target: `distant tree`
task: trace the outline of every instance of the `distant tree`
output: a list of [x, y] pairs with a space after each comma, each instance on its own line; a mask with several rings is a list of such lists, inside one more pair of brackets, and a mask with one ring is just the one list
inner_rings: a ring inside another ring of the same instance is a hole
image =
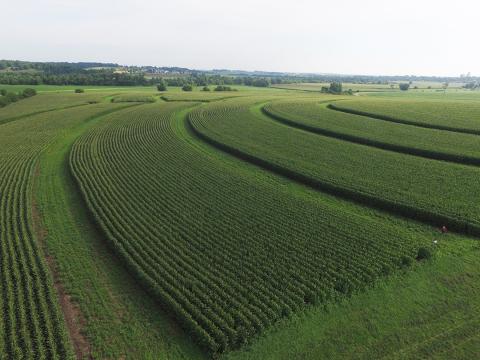
[[252, 81], [252, 86], [259, 87], [268, 87], [270, 86], [270, 82], [269, 79], [264, 78], [260, 78]]
[[342, 92], [342, 83], [338, 82], [331, 82], [329, 88], [329, 92], [333, 94], [341, 94]]
[[182, 86], [182, 90], [185, 91], [193, 91], [193, 86], [190, 84], [186, 84]]
[[75, 88], [75, 93], [84, 93], [84, 89], [78, 88], [76, 90]]
[[163, 92], [163, 91], [167, 91], [167, 86], [164, 80], [162, 78], [159, 83], [157, 85], [157, 90]]
[[229, 86], [222, 85], [218, 85], [214, 90], [215, 91], [236, 91], [236, 89], [234, 89]]
[[465, 89], [469, 89], [473, 90], [479, 87], [480, 86], [479, 83], [474, 82], [470, 82], [468, 83], [463, 86]]
[[208, 86], [204, 86], [202, 89], [202, 91], [207, 91], [205, 92], [211, 91], [209, 87]]
[[7, 92], [5, 96], [9, 103], [18, 101], [20, 98], [21, 97], [17, 94], [12, 92]]
[[390, 84], [390, 88], [393, 89], [394, 89], [395, 85], [394, 84]]
[[35, 89], [31, 88], [28, 88], [24, 89], [22, 93], [23, 95], [23, 97], [28, 97], [35, 96], [37, 93]]
[[418, 86], [414, 86], [414, 89], [418, 89]]
[[7, 90], [5, 89], [0, 89], [0, 94], [1, 96], [5, 96], [7, 94]]
[[410, 85], [409, 83], [403, 83], [399, 84], [399, 86], [400, 90], [405, 91], [407, 91], [409, 89]]

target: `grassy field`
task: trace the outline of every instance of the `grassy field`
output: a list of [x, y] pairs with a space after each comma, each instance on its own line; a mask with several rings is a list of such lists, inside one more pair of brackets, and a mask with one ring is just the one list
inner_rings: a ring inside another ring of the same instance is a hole
[[[88, 87], [82, 95], [73, 93], [74, 87], [37, 86], [38, 95], [0, 108], [0, 260], [0, 358], [195, 359], [218, 357], [225, 359], [456, 358], [472, 359], [480, 350], [480, 280], [478, 239], [455, 233], [442, 234], [437, 227], [445, 225], [460, 232], [478, 234], [480, 210], [476, 200], [480, 194], [477, 137], [480, 97], [475, 93], [453, 88], [441, 93], [434, 88], [403, 92], [362, 84], [361, 96], [320, 95], [314, 88], [320, 84], [302, 84], [299, 92], [292, 83], [286, 90], [239, 87], [235, 92], [184, 92], [175, 87], [161, 93], [152, 87]], [[17, 91], [29, 86], [0, 87]], [[328, 108], [329, 103], [341, 107], [341, 111]]]

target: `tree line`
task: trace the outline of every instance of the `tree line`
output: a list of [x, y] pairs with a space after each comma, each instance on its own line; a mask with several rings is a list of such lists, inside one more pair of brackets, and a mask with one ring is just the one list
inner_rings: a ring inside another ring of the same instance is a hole
[[81, 62], [76, 63], [60, 62], [33, 62], [13, 60], [0, 60], [0, 83], [16, 85], [37, 85], [41, 84], [54, 85], [81, 85], [134, 86], [157, 85], [160, 79], [164, 79], [167, 85], [182, 87], [186, 85], [198, 86], [219, 85], [243, 85], [261, 87], [266, 87], [277, 84], [298, 83], [310, 82], [315, 83], [329, 83], [390, 84], [394, 82], [431, 81], [444, 83], [453, 82], [469, 83], [469, 88], [478, 88], [480, 77], [451, 77], [417, 76], [408, 75], [400, 76], [341, 75], [337, 74], [297, 74], [277, 72], [258, 72], [219, 70], [201, 71], [175, 67], [137, 66], [123, 66], [113, 63]]
[[118, 73], [111, 70], [85, 70], [85, 71], [73, 73], [55, 74], [36, 72], [36, 73], [16, 71], [0, 72], [0, 83], [11, 85], [77, 85], [81, 86], [90, 85], [123, 86], [141, 86], [156, 85], [163, 80], [167, 86], [173, 86], [182, 87], [185, 85], [202, 86], [215, 85], [245, 85], [259, 87], [267, 87], [274, 83], [278, 83], [278, 81], [266, 78], [242, 77], [236, 77], [234, 78], [226, 76], [194, 75], [171, 77], [153, 77], [149, 79], [142, 74]]

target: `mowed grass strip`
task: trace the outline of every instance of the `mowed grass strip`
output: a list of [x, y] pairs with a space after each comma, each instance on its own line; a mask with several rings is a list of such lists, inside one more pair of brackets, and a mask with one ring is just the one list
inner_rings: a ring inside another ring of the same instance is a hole
[[191, 112], [189, 119], [193, 127], [198, 134], [215, 145], [236, 155], [288, 177], [330, 193], [409, 217], [439, 226], [444, 225], [459, 231], [480, 235], [480, 206], [477, 200], [480, 195], [480, 172], [477, 168], [427, 159], [374, 148], [314, 134], [276, 123], [261, 113], [261, 106], [249, 99], [208, 104]]
[[448, 100], [448, 98], [435, 100], [417, 99], [385, 99], [373, 98], [369, 99], [363, 98], [340, 102], [330, 105], [332, 109], [371, 117], [376, 119], [423, 127], [455, 132], [480, 135], [480, 101], [462, 100]]
[[[427, 234], [414, 231], [402, 222], [388, 221], [352, 205], [315, 192], [309, 196], [297, 196], [282, 189], [283, 179], [253, 168], [246, 171], [244, 162], [228, 157], [235, 165], [227, 165], [225, 155], [191, 137], [182, 120], [193, 104], [173, 103], [154, 103], [131, 111], [112, 115], [81, 136], [73, 146], [70, 159], [72, 171], [96, 222], [100, 225], [119, 256], [148, 292], [165, 307], [202, 347], [211, 353], [222, 353], [241, 346], [279, 320], [312, 305], [334, 300], [361, 289], [406, 263], [416, 255], [420, 246], [430, 246], [432, 239]], [[251, 176], [252, 171], [260, 171], [262, 175]]]
[[1, 147], [0, 156], [0, 305], [0, 357], [7, 359], [37, 358], [62, 359], [74, 357], [66, 331], [49, 271], [32, 226], [32, 187], [37, 160], [41, 153], [55, 137], [73, 123], [83, 121], [110, 110], [113, 106], [109, 104], [100, 104], [90, 106], [42, 114], [1, 125], [0, 138]]
[[268, 104], [262, 108], [267, 115], [286, 124], [319, 134], [375, 147], [434, 159], [473, 165], [480, 165], [480, 138], [474, 135], [449, 132], [440, 130], [415, 127], [391, 122], [383, 122], [367, 117], [331, 110], [326, 103], [321, 103], [317, 100], [303, 101], [297, 100], [276, 101]]

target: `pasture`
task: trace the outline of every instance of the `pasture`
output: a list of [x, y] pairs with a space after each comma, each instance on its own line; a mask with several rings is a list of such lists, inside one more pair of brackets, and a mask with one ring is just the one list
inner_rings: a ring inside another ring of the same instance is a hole
[[[452, 88], [439, 94], [431, 83], [404, 93], [383, 85], [356, 86], [363, 96], [319, 94], [316, 84], [288, 84], [270, 90], [234, 85], [239, 91], [206, 92], [197, 87], [190, 93], [174, 87], [163, 93], [151, 87], [84, 87], [85, 93], [76, 94], [73, 87], [36, 85], [38, 95], [0, 108], [0, 276], [0, 358], [110, 358], [225, 359], [412, 358], [416, 357], [471, 358], [479, 352], [480, 297], [479, 246], [480, 226], [480, 156], [478, 142], [480, 131], [480, 98], [474, 93]], [[0, 86], [17, 92], [27, 86]]]

